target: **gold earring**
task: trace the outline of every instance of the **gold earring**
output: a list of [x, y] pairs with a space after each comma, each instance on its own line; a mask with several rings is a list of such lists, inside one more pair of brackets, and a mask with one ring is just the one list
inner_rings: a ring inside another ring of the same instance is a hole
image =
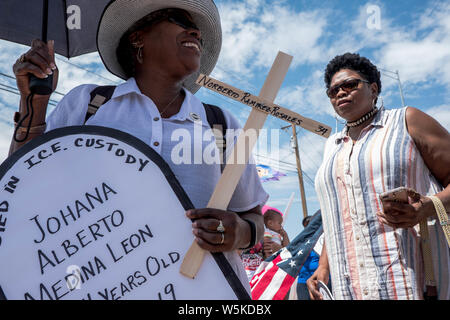
[[138, 49], [137, 52], [136, 57], [137, 61], [141, 64], [143, 63], [143, 57], [142, 52], [143, 44], [139, 42], [131, 42], [132, 46], [136, 49], [136, 48]]
[[139, 46], [141, 47], [138, 47], [137, 55], [136, 57], [138, 62], [141, 64], [143, 63], [143, 59], [142, 50], [143, 46]]

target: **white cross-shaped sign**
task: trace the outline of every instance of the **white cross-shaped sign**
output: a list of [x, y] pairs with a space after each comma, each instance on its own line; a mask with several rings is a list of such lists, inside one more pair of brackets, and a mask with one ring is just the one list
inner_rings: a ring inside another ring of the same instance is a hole
[[[295, 125], [298, 125], [306, 129], [324, 137], [328, 137], [331, 132], [331, 128], [314, 120], [306, 118], [290, 110], [284, 108], [273, 103], [281, 86], [293, 57], [282, 52], [279, 52], [262, 88], [258, 97], [252, 95], [248, 93], [202, 74], [197, 79], [197, 84], [247, 105], [253, 108], [245, 125], [242, 133], [240, 134], [228, 159], [236, 159], [238, 151], [245, 150], [244, 161], [235, 161], [226, 165], [207, 206], [209, 208], [213, 208], [226, 210], [236, 187], [249, 159], [251, 151], [255, 144], [260, 130], [263, 126], [268, 116], [271, 115]], [[186, 254], [180, 268], [180, 272], [187, 277], [194, 278], [198, 271], [202, 263], [205, 252], [195, 241]], [[250, 130], [256, 131], [256, 135], [249, 135], [245, 134]], [[241, 153], [238, 159], [243, 159]]]

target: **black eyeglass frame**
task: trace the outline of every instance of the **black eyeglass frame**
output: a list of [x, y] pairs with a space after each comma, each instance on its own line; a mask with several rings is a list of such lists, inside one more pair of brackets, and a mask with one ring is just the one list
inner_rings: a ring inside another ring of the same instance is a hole
[[[172, 16], [168, 16], [167, 19], [168, 21], [181, 27], [186, 30], [189, 29], [193, 29], [199, 31], [199, 29], [195, 23], [190, 21], [186, 18], [181, 20], [179, 16], [175, 18]], [[185, 21], [182, 21], [183, 20]]]
[[[136, 31], [144, 29], [166, 20], [181, 27], [186, 30], [193, 29], [198, 31], [200, 30], [196, 24], [188, 19], [185, 14], [184, 10], [175, 8], [168, 8], [152, 12], [135, 23], [126, 33], [126, 35], [129, 35]], [[203, 47], [203, 39], [200, 39], [200, 43]]]
[[[341, 84], [331, 87], [326, 91], [327, 95], [330, 99], [334, 99], [337, 95], [341, 88], [347, 93], [349, 93], [352, 91], [356, 90], [358, 87], [360, 82], [367, 83], [369, 84], [370, 82], [364, 79], [356, 78], [345, 79]], [[355, 80], [357, 83], [356, 85], [346, 89], [344, 87], [347, 83], [347, 85]]]
[[185, 29], [191, 28], [196, 30], [200, 30], [195, 23], [188, 20], [184, 13], [182, 9], [168, 8], [155, 11], [142, 18], [133, 24], [127, 31], [128, 35], [136, 31], [144, 29], [154, 25], [165, 20], [167, 20], [172, 23], [176, 24]]

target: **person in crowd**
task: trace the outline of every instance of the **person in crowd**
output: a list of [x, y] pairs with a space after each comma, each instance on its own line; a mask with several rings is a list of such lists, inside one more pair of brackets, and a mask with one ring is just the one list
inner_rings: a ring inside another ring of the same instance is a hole
[[[87, 84], [75, 87], [61, 100], [55, 110], [45, 119], [50, 95], [30, 95], [29, 73], [41, 79], [53, 73], [53, 91], [58, 82], [58, 71], [54, 57], [54, 42], [33, 41], [31, 48], [18, 59], [13, 67], [21, 97], [19, 111], [15, 115], [16, 129], [9, 153], [15, 152], [24, 144], [47, 131], [71, 125], [95, 125], [113, 128], [126, 132], [144, 141], [165, 160], [197, 209], [188, 210], [185, 215], [192, 220], [193, 235], [201, 248], [214, 252], [223, 252], [241, 281], [249, 292], [248, 280], [236, 250], [251, 247], [262, 238], [264, 226], [260, 208], [269, 197], [262, 187], [254, 164], [247, 165], [227, 210], [205, 208], [221, 173], [220, 163], [175, 163], [172, 158], [172, 151], [177, 142], [172, 137], [172, 133], [178, 129], [188, 130], [193, 138], [194, 127], [200, 126], [204, 130], [210, 130], [203, 104], [194, 94], [199, 88], [195, 81], [199, 73], [209, 74], [216, 64], [221, 48], [222, 37], [219, 13], [213, 1], [209, 0], [187, 1], [135, 1], [117, 0], [108, 5], [99, 24], [97, 36], [98, 52], [107, 70], [126, 81], [116, 87], [110, 99], [85, 121], [91, 99], [89, 94], [98, 86]], [[240, 129], [238, 121], [227, 110], [222, 109], [228, 129]], [[31, 97], [34, 110], [32, 119], [26, 116], [29, 103], [27, 97]], [[196, 142], [192, 139], [192, 145], [207, 146], [211, 141]]]
[[265, 205], [262, 209], [262, 213], [264, 216], [265, 231], [264, 232], [264, 258], [268, 257], [282, 248], [287, 246], [290, 242], [289, 238], [287, 234], [282, 225], [283, 221], [283, 213], [276, 208]]
[[277, 209], [266, 205], [262, 207], [262, 212], [264, 216], [265, 229], [264, 234], [264, 240], [259, 242], [253, 247], [247, 250], [241, 251], [241, 258], [249, 280], [251, 280], [255, 272], [261, 264], [263, 260], [271, 255], [283, 247], [287, 246], [289, 243], [289, 238], [282, 226], [283, 218], [283, 214]]
[[247, 275], [249, 283], [251, 281], [255, 273], [255, 272], [261, 264], [264, 258], [263, 243], [263, 241], [259, 241], [256, 245], [249, 249], [241, 252], [241, 257], [243, 265]]
[[[323, 233], [318, 240], [318, 244], [313, 249], [305, 262], [299, 273], [297, 283], [297, 300], [310, 300], [310, 297], [306, 282], [312, 275], [314, 273], [318, 266], [321, 250], [316, 248], [322, 248], [323, 244]], [[313, 216], [305, 216], [302, 222], [303, 227], [306, 228], [310, 221]]]
[[[331, 60], [325, 70], [326, 92], [337, 115], [346, 120], [346, 124], [342, 131], [334, 134], [326, 142], [323, 161], [316, 176], [315, 187], [321, 206], [325, 240], [317, 269], [307, 283], [312, 299], [322, 299], [317, 287], [318, 279], [327, 284], [331, 276], [334, 298], [339, 299], [421, 299], [434, 296], [446, 300], [450, 299], [449, 280], [449, 248], [445, 240], [444, 223], [433, 203], [438, 201], [445, 213], [450, 211], [450, 133], [430, 116], [416, 108], [406, 107], [387, 110], [380, 102], [381, 83], [379, 70], [370, 60], [357, 54], [346, 53]], [[435, 281], [425, 281], [424, 256], [417, 225], [424, 220], [428, 221], [430, 247]], [[380, 201], [380, 194], [400, 187], [408, 188], [408, 202]]]

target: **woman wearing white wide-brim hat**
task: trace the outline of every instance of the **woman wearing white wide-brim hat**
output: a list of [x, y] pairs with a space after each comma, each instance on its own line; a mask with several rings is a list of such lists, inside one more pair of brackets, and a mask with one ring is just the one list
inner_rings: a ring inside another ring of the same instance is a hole
[[[50, 96], [35, 96], [33, 103], [35, 112], [29, 131], [27, 120], [22, 123], [11, 144], [11, 154], [27, 141], [45, 132], [63, 126], [84, 124], [106, 126], [130, 133], [147, 143], [166, 160], [196, 208], [205, 208], [221, 174], [220, 163], [194, 160], [194, 151], [190, 160], [173, 151], [179, 146], [179, 137], [172, 134], [183, 129], [194, 137], [194, 127], [200, 125], [205, 130], [210, 129], [203, 104], [193, 95], [198, 89], [195, 80], [199, 73], [209, 74], [216, 64], [221, 46], [221, 30], [219, 13], [212, 0], [115, 0], [107, 6], [100, 21], [97, 36], [98, 51], [106, 68], [112, 73], [127, 81], [115, 88], [110, 99], [105, 103], [91, 117], [86, 117], [90, 95], [97, 85], [82, 85], [75, 88], [66, 95], [45, 121], [45, 114]], [[193, 220], [192, 227], [197, 242], [204, 249], [215, 252], [224, 252], [242, 281], [248, 287], [246, 276], [235, 250], [252, 246], [262, 237], [264, 224], [259, 210], [268, 198], [261, 185], [254, 165], [248, 165], [236, 189], [227, 211], [212, 209], [199, 209], [189, 210], [186, 215]], [[54, 72], [54, 88], [56, 88], [58, 70], [54, 60], [53, 43], [45, 44], [37, 39], [30, 50], [19, 58], [13, 67], [22, 98], [19, 112], [16, 116], [16, 120], [26, 113], [26, 97], [29, 93], [28, 80], [29, 72], [40, 78]], [[223, 110], [228, 129], [239, 129], [238, 121], [227, 111]], [[212, 141], [201, 141], [203, 149]], [[191, 146], [196, 146], [196, 142], [192, 141]]]

